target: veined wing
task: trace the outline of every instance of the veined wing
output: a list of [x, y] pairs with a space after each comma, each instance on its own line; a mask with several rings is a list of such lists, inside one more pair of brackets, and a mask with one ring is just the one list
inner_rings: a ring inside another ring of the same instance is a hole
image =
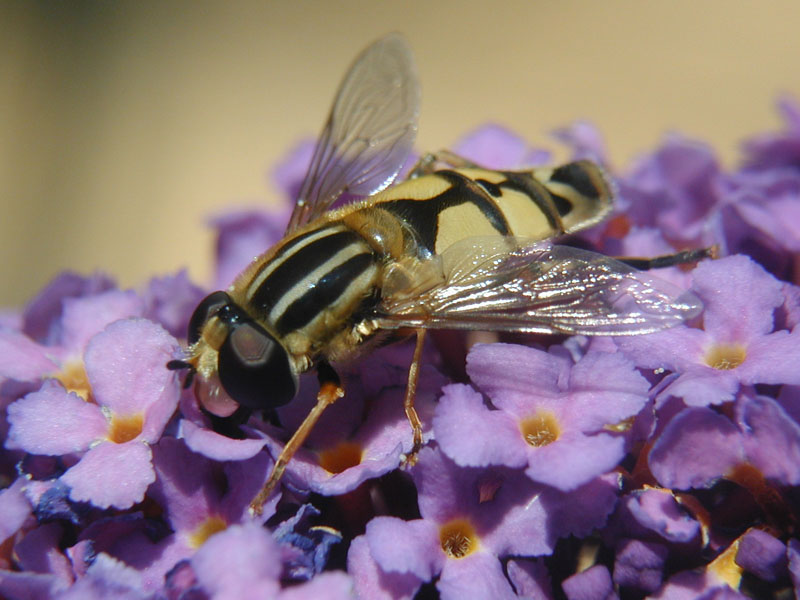
[[452, 246], [439, 256], [420, 264], [419, 273], [410, 272], [410, 280], [421, 282], [386, 297], [377, 323], [384, 328], [418, 327], [436, 329], [461, 329], [596, 335], [632, 335], [649, 333], [677, 325], [698, 315], [702, 309], [702, 303], [696, 296], [646, 272], [638, 271], [615, 259], [596, 253], [570, 247], [528, 242], [511, 238], [470, 238]]
[[416, 135], [419, 106], [419, 86], [411, 51], [400, 34], [390, 34], [372, 44], [359, 55], [342, 81], [326, 124], [316, 145], [310, 166], [302, 185], [288, 227], [291, 231], [321, 215], [344, 192], [365, 197], [382, 190], [392, 182], [408, 157]]

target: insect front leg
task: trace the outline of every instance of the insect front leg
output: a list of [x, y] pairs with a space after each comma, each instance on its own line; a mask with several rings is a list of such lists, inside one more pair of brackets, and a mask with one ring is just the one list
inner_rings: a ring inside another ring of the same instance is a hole
[[409, 179], [413, 179], [425, 175], [430, 175], [442, 167], [457, 168], [480, 168], [480, 166], [467, 159], [447, 150], [441, 150], [435, 153], [427, 153], [421, 157], [412, 169], [409, 175]]
[[276, 460], [271, 473], [263, 487], [250, 504], [251, 514], [260, 515], [264, 504], [281, 479], [287, 465], [293, 456], [305, 441], [325, 409], [344, 395], [344, 390], [341, 385], [339, 376], [329, 364], [323, 361], [317, 366], [317, 372], [320, 385], [316, 404], [286, 444]]
[[426, 329], [416, 329], [416, 344], [411, 364], [409, 370], [407, 386], [404, 404], [405, 413], [413, 432], [413, 446], [410, 452], [406, 456], [405, 463], [411, 465], [416, 463], [417, 456], [422, 446], [422, 424], [414, 405], [419, 374], [420, 361], [426, 333]]
[[642, 270], [646, 270], [663, 268], [685, 264], [690, 264], [708, 258], [716, 258], [717, 252], [717, 246], [694, 250], [688, 250], [672, 254], [649, 258], [629, 257], [616, 257], [617, 260], [637, 269]]

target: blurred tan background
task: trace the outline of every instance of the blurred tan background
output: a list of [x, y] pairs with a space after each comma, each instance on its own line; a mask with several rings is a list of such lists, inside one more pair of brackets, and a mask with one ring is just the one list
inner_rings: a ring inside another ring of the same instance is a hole
[[423, 92], [418, 148], [444, 148], [473, 127], [490, 120], [505, 123], [537, 145], [555, 146], [546, 133], [577, 118], [589, 118], [603, 130], [614, 164], [625, 167], [635, 154], [651, 149], [667, 130], [712, 141], [728, 164], [736, 162], [738, 142], [752, 133], [780, 127], [773, 101], [780, 92], [800, 97], [800, 1], [762, 2], [705, 1], [509, 2], [420, 0], [387, 2], [344, 0], [337, 2], [30, 2], [2, 0], [0, 10], [0, 307], [23, 303], [61, 269], [108, 271], [127, 287], [187, 265], [195, 281], [209, 277], [212, 240], [204, 219], [228, 207], [272, 202], [278, 199], [268, 175], [275, 162], [299, 140], [319, 131], [337, 85], [350, 61], [368, 42], [391, 30], [404, 31], [416, 54]]

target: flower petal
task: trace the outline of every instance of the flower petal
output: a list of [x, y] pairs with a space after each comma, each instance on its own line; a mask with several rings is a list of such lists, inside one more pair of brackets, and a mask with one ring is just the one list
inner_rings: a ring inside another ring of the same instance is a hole
[[266, 438], [260, 439], [233, 439], [219, 434], [209, 429], [203, 428], [186, 419], [181, 419], [179, 426], [179, 436], [185, 440], [187, 446], [194, 452], [217, 461], [233, 461], [246, 460], [261, 452], [267, 442]]
[[[568, 361], [543, 351], [519, 345], [496, 343], [498, 344], [477, 344], [471, 348], [467, 361], [467, 371], [471, 379], [499, 406], [500, 401], [499, 394], [517, 394], [527, 396], [534, 390], [538, 393], [551, 394], [559, 391], [559, 381], [567, 375], [569, 366]], [[498, 372], [502, 372], [504, 377], [498, 377]]]
[[604, 565], [598, 564], [569, 577], [562, 582], [562, 588], [566, 596], [570, 600], [605, 600], [616, 597], [611, 576], [607, 568]]
[[753, 528], [748, 531], [741, 537], [736, 556], [736, 563], [749, 572], [766, 581], [773, 581], [785, 575], [787, 568], [787, 548], [781, 541], [764, 531]]
[[736, 255], [713, 261], [703, 261], [693, 271], [693, 288], [705, 303], [705, 310], [703, 318], [704, 329], [719, 342], [745, 342], [755, 337], [769, 333], [773, 330], [773, 311], [782, 304], [781, 283], [750, 258], [743, 255]]
[[757, 383], [774, 384], [800, 384], [800, 328], [791, 333], [787, 331], [779, 331], [765, 336], [761, 336], [752, 341], [747, 348], [747, 358], [735, 371], [743, 383], [752, 385]]
[[650, 452], [649, 457], [650, 469], [660, 484], [668, 488], [683, 489], [706, 487], [725, 474], [729, 469], [743, 461], [744, 455], [738, 430], [727, 418], [707, 408], [687, 408], [670, 421]]
[[53, 359], [53, 350], [41, 345], [19, 332], [0, 328], [0, 377], [24, 381], [29, 381], [38, 379], [49, 373], [57, 372], [58, 368]]
[[776, 401], [766, 397], [742, 398], [739, 420], [745, 432], [743, 443], [748, 460], [767, 477], [783, 484], [792, 486], [800, 483], [800, 425], [793, 420]]
[[365, 535], [372, 555], [381, 570], [392, 573], [411, 573], [423, 581], [430, 581], [440, 570], [445, 560], [443, 552], [440, 546], [438, 532], [435, 524], [427, 520], [404, 521], [394, 517], [376, 517], [367, 524]]
[[0, 544], [4, 542], [18, 531], [31, 513], [31, 505], [23, 493], [22, 489], [26, 482], [24, 479], [17, 479], [12, 485], [0, 492], [0, 534]]
[[101, 331], [109, 324], [120, 319], [139, 316], [143, 313], [144, 305], [142, 300], [135, 292], [129, 291], [110, 290], [99, 294], [77, 298], [65, 298], [62, 320], [62, 345], [68, 348], [76, 355], [81, 355], [90, 339]]
[[562, 491], [570, 491], [613, 469], [624, 456], [624, 439], [606, 434], [588, 436], [573, 434], [569, 438], [565, 436], [552, 444], [538, 448], [532, 448], [528, 454], [529, 460], [525, 473], [533, 480], [550, 485]]
[[87, 449], [92, 442], [104, 438], [108, 431], [108, 421], [97, 406], [84, 401], [74, 393], [68, 393], [57, 382], [50, 380], [45, 382], [41, 390], [29, 394], [8, 407], [8, 418], [11, 425], [8, 436], [7, 447], [21, 448], [33, 454], [54, 455], [62, 455]]
[[118, 445], [108, 442], [104, 442], [88, 451], [81, 461], [63, 474], [61, 480], [71, 488], [70, 497], [74, 501], [91, 503], [102, 508], [112, 507], [125, 509], [142, 500], [147, 487], [155, 481], [155, 473], [151, 463], [151, 452], [148, 446], [139, 442], [130, 442]]
[[497, 557], [487, 552], [479, 551], [457, 560], [448, 560], [445, 564], [436, 587], [440, 592], [442, 600], [460, 600], [466, 598], [483, 598], [495, 600], [512, 600], [518, 598], [504, 574], [501, 564]]
[[272, 589], [272, 593], [261, 597], [274, 597], [280, 587], [277, 581], [281, 571], [280, 549], [268, 531], [256, 524], [232, 526], [225, 530], [212, 536], [198, 551], [191, 561], [200, 584], [211, 594], [226, 598], [246, 597], [258, 597], [245, 592], [256, 586], [261, 592]]
[[613, 581], [621, 587], [629, 588], [646, 593], [651, 593], [660, 587], [662, 582], [665, 562], [669, 553], [665, 545], [631, 539], [619, 544], [615, 561], [613, 573]]
[[[178, 346], [174, 338], [158, 325], [143, 319], [128, 319], [113, 323], [92, 339], [87, 348], [85, 356], [86, 370], [98, 403], [109, 408], [116, 414], [131, 415], [144, 412], [154, 403], [163, 401], [170, 415], [177, 404], [179, 389], [176, 374], [166, 368], [167, 362], [173, 358]], [[165, 425], [165, 419], [160, 415], [160, 426]]]
[[356, 593], [359, 598], [366, 598], [377, 600], [411, 600], [419, 589], [421, 581], [418, 577], [411, 573], [383, 572], [370, 554], [366, 536], [362, 535], [357, 537], [351, 542], [347, 558], [347, 571], [353, 577]]
[[476, 466], [503, 465], [511, 467], [520, 467], [527, 464], [526, 446], [519, 428], [514, 419], [502, 411], [491, 411], [485, 406], [481, 395], [468, 386], [461, 384], [452, 384], [444, 388], [443, 395], [439, 401], [433, 421], [434, 435], [443, 452], [460, 466]]

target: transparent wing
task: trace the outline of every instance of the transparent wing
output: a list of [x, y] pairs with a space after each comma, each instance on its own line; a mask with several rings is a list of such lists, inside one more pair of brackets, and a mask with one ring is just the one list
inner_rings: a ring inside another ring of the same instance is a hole
[[607, 256], [570, 247], [541, 244], [527, 244], [521, 240], [471, 238], [455, 244], [435, 259], [420, 264], [418, 272], [406, 271], [404, 275], [412, 284], [386, 297], [378, 323], [383, 328], [417, 327], [436, 329], [464, 329], [595, 335], [629, 335], [649, 333], [679, 324], [699, 314], [703, 305], [695, 295]]
[[288, 226], [291, 231], [319, 216], [344, 192], [366, 197], [383, 189], [393, 181], [411, 150], [416, 135], [419, 104], [419, 87], [411, 52], [404, 39], [399, 34], [391, 34], [372, 44], [357, 57], [340, 86], [327, 122], [318, 141]]

